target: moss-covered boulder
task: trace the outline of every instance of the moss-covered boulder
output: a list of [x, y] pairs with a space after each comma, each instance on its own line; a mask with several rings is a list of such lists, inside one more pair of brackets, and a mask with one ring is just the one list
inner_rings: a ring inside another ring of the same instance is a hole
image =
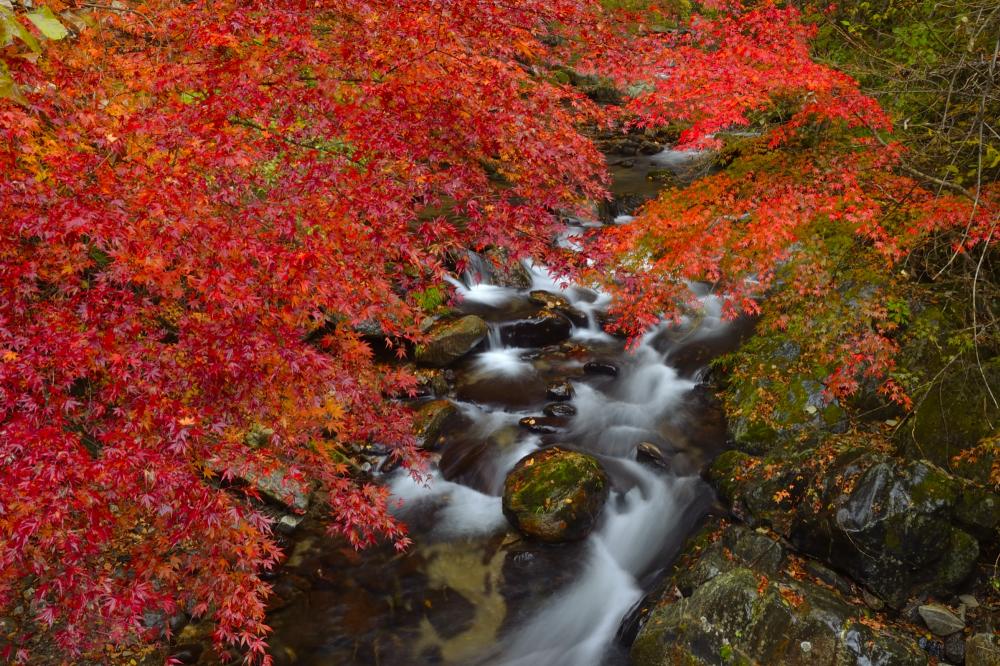
[[429, 451], [437, 450], [440, 446], [444, 430], [448, 424], [459, 417], [459, 409], [450, 400], [434, 400], [423, 404], [418, 408], [414, 416], [414, 431], [422, 448]]
[[[631, 663], [635, 666], [673, 666], [677, 664], [872, 664], [921, 665], [929, 662], [914, 637], [889, 628], [876, 630], [877, 622], [867, 622], [868, 611], [853, 604], [840, 593], [798, 573], [795, 579], [786, 571], [787, 552], [774, 538], [737, 525], [724, 527], [715, 521], [688, 543], [663, 591], [650, 600], [652, 609], [644, 619], [631, 649]], [[803, 562], [797, 562], [797, 570], [801, 571]]]
[[978, 538], [994, 539], [1000, 519], [1000, 499], [990, 492], [955, 477], [926, 461], [905, 462], [878, 451], [879, 445], [866, 446], [827, 447], [760, 459], [734, 451], [720, 456], [709, 473], [722, 495], [734, 504], [734, 509], [752, 523], [769, 525], [792, 542], [801, 551], [826, 560], [833, 568], [846, 573], [897, 609], [915, 594], [953, 592], [972, 572], [980, 552]]
[[587, 536], [595, 526], [609, 492], [609, 481], [600, 463], [592, 456], [558, 447], [552, 447], [533, 452], [520, 460], [506, 477], [503, 496], [503, 512], [513, 526], [526, 535], [547, 542], [561, 542], [581, 539]]
[[427, 332], [428, 340], [415, 348], [414, 357], [418, 363], [436, 367], [445, 367], [465, 355], [480, 343], [488, 335], [488, 327], [485, 321], [478, 316], [468, 315], [455, 320], [436, 322]]
[[[982, 363], [982, 371], [975, 359], [967, 359], [963, 365], [956, 363], [957, 370], [942, 373], [938, 382], [918, 400], [911, 418], [898, 430], [897, 440], [908, 457], [928, 459], [938, 465], [962, 472], [962, 466], [952, 467], [954, 457], [976, 445], [991, 434], [995, 425], [1000, 422], [1000, 409], [994, 402], [987, 386], [1000, 387], [1000, 357]], [[988, 469], [981, 465], [980, 470]]]

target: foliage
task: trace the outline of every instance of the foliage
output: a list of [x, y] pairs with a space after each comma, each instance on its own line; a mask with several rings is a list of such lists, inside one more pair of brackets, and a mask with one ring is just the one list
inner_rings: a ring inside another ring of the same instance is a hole
[[[542, 258], [561, 210], [571, 211], [601, 194], [602, 162], [594, 147], [572, 128], [595, 110], [581, 95], [532, 75], [530, 64], [547, 49], [538, 38], [559, 26], [573, 35], [600, 22], [599, 6], [572, 0], [478, 1], [445, 7], [435, 2], [346, 1], [253, 3], [148, 1], [73, 8], [60, 3], [34, 11], [0, 2], [0, 169], [0, 461], [0, 614], [17, 620], [5, 655], [31, 662], [33, 648], [55, 645], [68, 659], [99, 658], [92, 650], [158, 638], [166, 618], [184, 612], [214, 619], [218, 645], [236, 647], [251, 661], [265, 661], [264, 603], [269, 589], [261, 577], [280, 558], [268, 517], [241, 497], [257, 491], [236, 481], [279, 469], [317, 485], [334, 529], [360, 547], [384, 536], [405, 547], [405, 529], [387, 513], [387, 490], [351, 474], [351, 444], [378, 441], [411, 468], [420, 466], [404, 408], [384, 397], [412, 390], [414, 378], [377, 365], [353, 326], [374, 321], [393, 339], [420, 340], [421, 308], [435, 307], [446, 258], [460, 248], [496, 246]], [[274, 432], [264, 446], [245, 434], [262, 425]]]
[[[732, 164], [682, 190], [670, 189], [644, 208], [634, 223], [617, 227], [594, 240], [595, 254], [619, 263], [611, 279], [620, 328], [634, 337], [665, 314], [694, 306], [687, 283], [708, 282], [724, 293], [727, 314], [759, 314], [761, 298], [770, 298], [765, 328], [788, 331], [803, 345], [803, 361], [811, 368], [822, 368], [829, 398], [855, 393], [863, 382], [876, 379], [887, 396], [905, 405], [910, 400], [892, 376], [900, 310], [886, 307], [894, 272], [930, 239], [946, 237], [952, 253], [965, 257], [973, 247], [995, 246], [1000, 186], [985, 182], [968, 191], [955, 184], [943, 193], [924, 187], [929, 182], [906, 163], [907, 149], [891, 140], [892, 120], [853, 78], [813, 59], [809, 45], [817, 33], [798, 10], [770, 3], [710, 3], [712, 14], [693, 14], [686, 30], [670, 35], [651, 35], [640, 49], [646, 59], [646, 89], [628, 105], [638, 125], [680, 123], [687, 127], [681, 138], [687, 145], [720, 146], [729, 136], [740, 143]], [[870, 272], [874, 290], [848, 298], [860, 269]], [[757, 138], [746, 139], [732, 133], [742, 127]]]
[[[809, 45], [817, 33], [794, 8], [761, 2], [431, 1], [138, 2], [29, 8], [0, 0], [0, 289], [0, 614], [18, 619], [7, 652], [25, 662], [39, 646], [55, 646], [67, 659], [95, 658], [97, 648], [155, 641], [167, 617], [183, 612], [215, 619], [217, 643], [240, 649], [248, 662], [266, 662], [264, 606], [269, 586], [260, 578], [281, 556], [253, 488], [237, 480], [279, 469], [317, 485], [334, 529], [360, 547], [385, 536], [405, 547], [405, 530], [388, 514], [386, 489], [351, 474], [351, 445], [377, 441], [410, 468], [420, 464], [407, 415], [390, 397], [414, 389], [414, 378], [378, 364], [354, 327], [377, 325], [392, 340], [420, 342], [423, 310], [437, 308], [447, 260], [465, 249], [499, 248], [611, 286], [622, 328], [634, 335], [667, 313], [688, 307], [686, 283], [701, 279], [723, 290], [729, 314], [758, 311], [762, 296], [781, 292], [767, 325], [815, 338], [810, 363], [826, 369], [829, 394], [844, 395], [872, 376], [901, 401], [891, 381], [894, 330], [905, 315], [890, 285], [854, 303], [842, 266], [875, 261], [887, 275], [929, 238], [952, 232], [946, 245], [958, 256], [995, 242], [996, 183], [952, 179], [939, 197], [890, 136], [891, 119], [854, 79], [812, 59]], [[623, 114], [637, 125], [683, 124], [687, 146], [719, 145], [727, 131], [750, 127], [760, 138], [744, 142], [733, 166], [650, 204], [634, 222], [596, 237], [585, 263], [550, 246], [560, 214], [579, 212], [603, 194], [604, 165], [593, 144], [573, 128], [614, 118], [564, 83], [563, 64], [637, 90]], [[809, 318], [809, 305], [827, 300], [841, 305], [827, 317]]]

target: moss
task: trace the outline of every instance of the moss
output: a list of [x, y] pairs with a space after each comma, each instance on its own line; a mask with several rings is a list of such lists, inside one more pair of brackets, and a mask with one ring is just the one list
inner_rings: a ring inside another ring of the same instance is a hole
[[949, 537], [948, 550], [939, 567], [937, 583], [945, 589], [954, 587], [970, 576], [973, 571], [980, 552], [977, 540], [961, 529], [953, 528]]
[[750, 456], [738, 450], [730, 450], [720, 455], [712, 465], [709, 471], [709, 477], [723, 497], [730, 501], [734, 500], [740, 492], [741, 487], [740, 478], [743, 472], [755, 460]]
[[920, 463], [911, 466], [911, 481], [910, 492], [913, 502], [928, 511], [945, 506], [951, 507], [957, 500], [959, 488], [955, 479], [938, 468]]
[[593, 527], [609, 492], [608, 480], [599, 462], [590, 456], [555, 447], [528, 454], [518, 463], [506, 479], [503, 498], [503, 510], [512, 523], [524, 533], [545, 541], [562, 541], [583, 538]]

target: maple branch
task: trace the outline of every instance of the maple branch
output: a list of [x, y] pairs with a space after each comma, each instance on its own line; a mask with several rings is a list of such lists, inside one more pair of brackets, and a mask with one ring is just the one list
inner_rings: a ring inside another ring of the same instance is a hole
[[90, 3], [84, 3], [79, 6], [92, 9], [111, 11], [118, 13], [132, 13], [143, 19], [152, 28], [156, 27], [155, 23], [146, 15], [139, 11], [129, 7], [105, 5]]

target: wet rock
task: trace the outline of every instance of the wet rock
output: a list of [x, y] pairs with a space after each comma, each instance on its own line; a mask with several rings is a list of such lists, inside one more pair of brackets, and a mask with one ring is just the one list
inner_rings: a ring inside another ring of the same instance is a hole
[[959, 632], [946, 638], [944, 642], [944, 655], [947, 660], [954, 664], [962, 664], [965, 660], [965, 641], [963, 637]]
[[563, 380], [564, 381], [553, 382], [549, 384], [546, 390], [546, 395], [549, 399], [561, 401], [567, 401], [572, 399], [574, 395], [574, 391], [572, 385], [569, 381]]
[[554, 434], [559, 432], [565, 427], [566, 423], [565, 419], [558, 417], [526, 417], [519, 420], [519, 425], [531, 432], [538, 434]]
[[806, 565], [805, 570], [819, 580], [829, 585], [844, 595], [851, 595], [854, 591], [851, 584], [835, 572], [819, 563], [814, 560], [810, 560]]
[[609, 481], [600, 463], [594, 457], [556, 447], [552, 447], [533, 452], [520, 460], [507, 476], [503, 496], [503, 512], [513, 526], [526, 535], [547, 542], [558, 542], [578, 540], [587, 536], [595, 525], [609, 493]]
[[407, 370], [416, 376], [418, 384], [417, 389], [417, 397], [424, 397], [443, 396], [448, 394], [452, 379], [453, 371], [449, 369], [448, 370], [436, 368], [418, 368], [414, 365], [408, 364]]
[[612, 377], [616, 377], [619, 371], [617, 367], [611, 363], [599, 361], [586, 362], [583, 369], [585, 373], [593, 375], [603, 375]]
[[485, 321], [475, 315], [469, 315], [456, 320], [438, 322], [429, 329], [427, 342], [416, 347], [414, 357], [418, 363], [437, 367], [446, 366], [468, 353], [488, 335], [488, 327]]
[[532, 277], [530, 272], [520, 260], [512, 258], [507, 251], [500, 249], [491, 249], [483, 254], [489, 263], [487, 270], [487, 279], [493, 284], [498, 286], [519, 289], [529, 289], [532, 284]]
[[965, 622], [945, 606], [938, 604], [929, 604], [918, 607], [918, 611], [920, 616], [929, 629], [935, 634], [939, 636], [947, 636], [963, 630], [965, 626]]
[[1000, 666], [1000, 638], [996, 634], [980, 633], [972, 636], [965, 642], [965, 666]]
[[649, 464], [664, 469], [670, 469], [669, 461], [661, 449], [652, 443], [644, 442], [638, 445], [636, 449], [636, 458], [638, 462]]
[[[873, 630], [861, 623], [859, 610], [840, 594], [807, 581], [797, 580], [784, 572], [785, 550], [777, 541], [741, 526], [730, 526], [718, 537], [705, 536], [719, 532], [719, 522], [711, 523], [688, 544], [674, 568], [674, 573], [640, 628], [630, 652], [633, 666], [671, 666], [678, 664], [776, 664], [802, 666], [817, 664], [858, 664], [925, 665], [929, 661], [913, 638], [893, 629]], [[678, 598], [672, 590], [679, 589], [684, 596]], [[702, 572], [697, 578], [690, 575], [694, 571]]]
[[[979, 554], [979, 544], [961, 517], [959, 497], [965, 486], [942, 470], [924, 461], [906, 463], [864, 448], [847, 448], [833, 455], [810, 450], [760, 460], [732, 450], [719, 457], [709, 472], [721, 494], [735, 503], [735, 510], [754, 522], [770, 525], [805, 553], [821, 558], [840, 572], [846, 573], [895, 608], [901, 608], [906, 599], [921, 593], [950, 593], [971, 574]], [[830, 462], [821, 465], [815, 462], [819, 455], [831, 456]]]
[[433, 451], [439, 449], [446, 426], [460, 415], [458, 409], [450, 400], [435, 400], [421, 405], [414, 416], [414, 429], [420, 445], [424, 450]]
[[577, 415], [577, 408], [571, 404], [565, 403], [549, 403], [543, 408], [543, 412], [546, 416], [567, 418]]
[[535, 374], [525, 375], [514, 374], [510, 375], [493, 373], [487, 370], [474, 368], [465, 368], [463, 372], [459, 373], [456, 385], [456, 397], [460, 400], [482, 404], [499, 405], [516, 409], [531, 407], [546, 399], [546, 383]]
[[531, 302], [549, 309], [562, 309], [572, 307], [568, 299], [563, 295], [548, 291], [542, 290], [534, 290], [529, 293], [529, 299]]
[[503, 326], [500, 332], [502, 342], [506, 345], [517, 347], [541, 347], [558, 344], [570, 336], [572, 326], [570, 320], [554, 310], [544, 309], [532, 316]]
[[536, 305], [540, 305], [549, 310], [555, 311], [569, 319], [572, 324], [578, 326], [586, 326], [588, 322], [587, 315], [572, 305], [568, 298], [560, 294], [542, 290], [535, 290], [530, 292], [529, 296], [529, 300]]
[[655, 182], [668, 184], [672, 185], [677, 183], [678, 179], [675, 173], [670, 169], [652, 169], [647, 174], [647, 179]]
[[655, 142], [647, 140], [643, 140], [639, 145], [638, 152], [643, 155], [654, 155], [662, 151], [663, 147], [659, 144]]

